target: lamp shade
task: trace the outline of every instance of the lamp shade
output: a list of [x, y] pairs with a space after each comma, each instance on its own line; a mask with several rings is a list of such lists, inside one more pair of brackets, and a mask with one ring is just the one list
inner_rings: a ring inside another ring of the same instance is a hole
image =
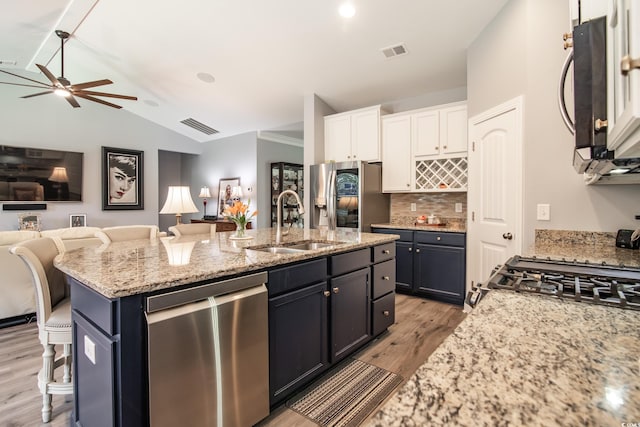
[[64, 167], [55, 167], [51, 175], [48, 179], [49, 181], [56, 182], [68, 182], [68, 178], [66, 168]]
[[191, 197], [189, 186], [169, 186], [166, 202], [160, 211], [161, 214], [176, 214], [176, 223], [179, 225], [181, 214], [186, 213], [194, 213], [198, 211]]
[[209, 187], [203, 186], [200, 191], [199, 198], [211, 198]]

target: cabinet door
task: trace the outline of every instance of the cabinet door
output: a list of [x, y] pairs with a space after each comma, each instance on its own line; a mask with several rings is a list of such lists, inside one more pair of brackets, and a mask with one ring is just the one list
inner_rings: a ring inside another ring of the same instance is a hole
[[347, 160], [376, 161], [381, 161], [380, 144], [380, 116], [379, 109], [375, 109], [354, 113], [351, 117], [351, 158]]
[[382, 141], [382, 192], [403, 192], [411, 190], [411, 115], [402, 115], [382, 119], [382, 130], [383, 134]]
[[327, 285], [325, 281], [311, 286], [273, 298], [269, 299], [269, 371], [270, 405], [277, 403], [285, 398], [302, 385], [308, 382], [324, 370], [328, 365], [328, 338], [327, 329], [328, 321], [327, 306], [328, 298], [324, 295]]
[[415, 113], [412, 118], [413, 144], [413, 156], [434, 156], [440, 154], [440, 142], [439, 115], [438, 110]]
[[467, 152], [467, 106], [458, 106], [440, 110], [440, 145], [442, 154], [465, 153]]
[[370, 268], [367, 267], [335, 278], [330, 280], [331, 303], [332, 362], [336, 362], [352, 352], [370, 338], [370, 299], [369, 286]]
[[411, 292], [413, 288], [413, 270], [414, 260], [413, 243], [409, 242], [404, 242], [396, 241], [396, 290], [403, 292]]
[[73, 350], [75, 406], [73, 416], [76, 425], [114, 426], [118, 417], [116, 401], [117, 388], [116, 383], [116, 343], [76, 312], [72, 313], [73, 330]]
[[341, 115], [333, 117], [325, 117], [325, 161], [335, 160], [337, 162], [351, 160], [351, 119], [349, 115]]
[[435, 299], [462, 305], [464, 300], [465, 278], [465, 248], [422, 244], [416, 244], [415, 275], [414, 291], [422, 294], [426, 294]]

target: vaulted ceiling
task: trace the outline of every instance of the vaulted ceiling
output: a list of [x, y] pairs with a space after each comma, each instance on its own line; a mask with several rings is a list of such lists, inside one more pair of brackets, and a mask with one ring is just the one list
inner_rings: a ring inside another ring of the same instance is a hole
[[[108, 78], [115, 83], [95, 90], [137, 96], [139, 101], [105, 99], [120, 105], [127, 111], [202, 142], [250, 131], [286, 128], [303, 121], [303, 97], [314, 92], [338, 112], [466, 86], [466, 49], [508, 0], [350, 0], [357, 13], [347, 20], [337, 13], [342, 0], [186, 0], [175, 2], [152, 0], [23, 0], [6, 3], [1, 17], [0, 69], [47, 83], [35, 64], [45, 65], [56, 77], [61, 75], [60, 40], [53, 31], [60, 29], [72, 33], [64, 48], [64, 75], [72, 84]], [[190, 118], [217, 130], [217, 134], [207, 135], [180, 122]], [[400, 44], [405, 46], [407, 54], [386, 58], [381, 49]], [[18, 83], [22, 79], [0, 74], [0, 81]], [[23, 87], [18, 96], [36, 93], [39, 89]], [[61, 98], [59, 108], [73, 108]], [[19, 102], [40, 102], [38, 96]], [[78, 99], [80, 106], [89, 101]]]

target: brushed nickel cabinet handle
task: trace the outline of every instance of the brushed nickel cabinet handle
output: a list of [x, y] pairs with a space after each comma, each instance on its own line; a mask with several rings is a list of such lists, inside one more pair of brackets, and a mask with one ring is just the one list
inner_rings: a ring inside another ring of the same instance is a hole
[[323, 293], [325, 297], [329, 297], [330, 295], [330, 291], [327, 290], [323, 292]]
[[420, 249], [416, 249], [416, 253], [420, 253]]
[[447, 145], [444, 145], [443, 148], [445, 151], [447, 149]]
[[338, 294], [339, 293], [339, 289], [338, 287], [334, 287], [333, 290], [334, 294]]
[[382, 279], [387, 281], [391, 279], [390, 278], [389, 276], [383, 276]]
[[440, 241], [441, 239], [440, 235], [439, 237], [438, 235], [436, 238], [437, 241]]
[[381, 252], [384, 254], [390, 254], [390, 250], [386, 250], [386, 249]]
[[621, 60], [620, 64], [621, 74], [625, 76], [633, 69], [640, 69], [640, 58], [638, 58], [632, 59], [629, 55], [625, 55]]
[[408, 251], [411, 252], [413, 251], [413, 248], [409, 247], [411, 248], [408, 248]]
[[383, 314], [385, 317], [389, 317], [390, 315], [390, 311], [386, 310], [385, 311], [384, 309]]

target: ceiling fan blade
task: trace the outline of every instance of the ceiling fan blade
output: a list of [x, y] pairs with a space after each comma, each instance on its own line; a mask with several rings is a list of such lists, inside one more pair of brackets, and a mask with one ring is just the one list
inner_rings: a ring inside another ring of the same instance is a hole
[[58, 80], [45, 66], [39, 64], [35, 64], [47, 78], [51, 81], [53, 85], [60, 87], [65, 87]]
[[95, 96], [109, 97], [122, 99], [133, 100], [137, 100], [137, 97], [133, 96], [122, 95], [109, 93], [90, 91], [80, 90], [82, 91], [74, 92], [74, 94], [82, 94], [86, 95]]
[[53, 93], [55, 91], [52, 89], [47, 91], [33, 94], [24, 96], [20, 97], [22, 98], [29, 98], [42, 95]]
[[93, 81], [84, 83], [74, 84], [68, 87], [68, 89], [73, 91], [76, 90], [80, 90], [93, 87], [111, 84], [114, 83], [110, 80], [106, 79], [102, 79], [102, 80]]
[[80, 108], [80, 105], [75, 98], [71, 95], [64, 97], [74, 108]]
[[8, 82], [0, 82], [0, 84], [15, 85], [15, 86], [30, 87], [42, 89], [45, 88], [51, 88], [51, 85], [46, 84], [42, 84], [42, 86], [33, 85], [27, 84], [14, 83]]
[[[43, 83], [39, 81], [29, 78], [21, 76], [17, 74], [9, 72], [4, 70], [0, 70], [0, 72], [7, 74], [23, 79], [40, 84], [41, 85], [47, 87], [51, 85], [44, 83]], [[13, 84], [11, 83], [5, 83], [8, 84]]]
[[122, 107], [118, 105], [96, 98], [93, 97], [85, 94], [81, 92], [82, 93], [74, 93], [75, 96], [92, 101], [103, 104], [104, 105], [119, 109], [123, 108]]

